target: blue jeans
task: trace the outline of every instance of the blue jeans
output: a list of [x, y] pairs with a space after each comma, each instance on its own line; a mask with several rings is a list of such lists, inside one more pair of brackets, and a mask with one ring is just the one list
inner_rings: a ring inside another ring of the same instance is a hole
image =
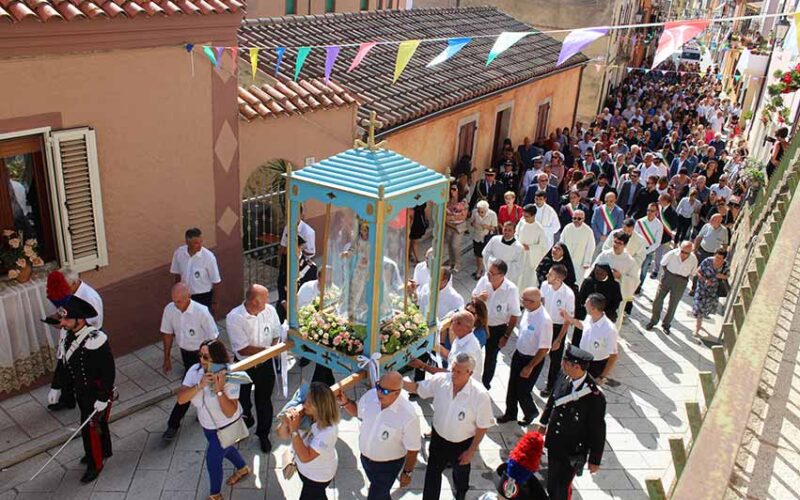
[[402, 468], [405, 461], [405, 457], [390, 461], [382, 462], [373, 461], [361, 454], [361, 462], [368, 479], [370, 482], [368, 493], [367, 500], [391, 500], [390, 491]]
[[222, 461], [225, 457], [234, 465], [237, 470], [243, 468], [246, 464], [242, 456], [234, 446], [222, 449], [217, 436], [217, 431], [203, 428], [203, 431], [209, 444], [207, 451], [206, 463], [210, 482], [210, 495], [219, 494], [221, 491], [223, 471]]

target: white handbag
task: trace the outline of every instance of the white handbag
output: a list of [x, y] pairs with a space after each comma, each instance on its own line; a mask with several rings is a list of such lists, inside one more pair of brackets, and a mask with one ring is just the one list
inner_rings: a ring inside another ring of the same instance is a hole
[[233, 422], [221, 428], [219, 426], [216, 422], [212, 414], [205, 403], [205, 391], [203, 388], [203, 405], [215, 426], [217, 428], [216, 433], [222, 449], [225, 449], [248, 437], [249, 437], [249, 431], [241, 415]]

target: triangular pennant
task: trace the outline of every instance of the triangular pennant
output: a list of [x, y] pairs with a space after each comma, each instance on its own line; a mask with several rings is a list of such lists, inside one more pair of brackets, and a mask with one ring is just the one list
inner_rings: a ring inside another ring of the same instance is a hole
[[577, 29], [570, 32], [564, 39], [556, 66], [559, 66], [568, 59], [593, 42], [608, 33], [609, 27], [592, 27], [594, 28]]
[[224, 47], [217, 47], [215, 48], [216, 54], [216, 61], [215, 65], [217, 69], [219, 69], [221, 65], [222, 56], [224, 49]]
[[486, 65], [487, 66], [499, 55], [518, 42], [522, 39], [531, 34], [531, 32], [504, 32], [499, 35], [489, 53], [487, 58]]
[[185, 46], [186, 51], [189, 53], [191, 53], [193, 50], [194, 44], [191, 43], [187, 43]]
[[216, 66], [216, 64], [217, 66], [216, 57], [213, 50], [210, 46], [203, 46], [203, 50], [204, 54], [208, 57], [212, 64]]
[[326, 56], [325, 65], [324, 80], [326, 84], [329, 82], [331, 73], [340, 52], [341, 48], [340, 46], [327, 46], [326, 49]]
[[633, 68], [629, 68], [631, 67], [627, 68], [627, 73], [629, 73], [630, 74], [633, 70]]
[[793, 16], [794, 22], [795, 36], [795, 40], [796, 44], [795, 48], [800, 48], [800, 28], [797, 26], [800, 26], [800, 12], [796, 12]]
[[236, 63], [238, 58], [238, 48], [236, 47], [231, 47], [229, 48], [231, 55], [231, 60], [232, 70], [235, 70]]
[[298, 51], [297, 57], [295, 63], [294, 80], [297, 81], [299, 77], [302, 67], [305, 61], [311, 50], [311, 47], [300, 47]]
[[650, 71], [650, 69], [644, 69], [644, 73], [645, 75], [649, 73]]
[[736, 73], [733, 77], [734, 81], [738, 83], [741, 78], [741, 75], [737, 74]]
[[420, 43], [420, 40], [406, 40], [399, 44], [397, 52], [395, 69], [392, 83], [396, 82], [406, 67]]
[[432, 67], [446, 61], [452, 57], [457, 53], [473, 39], [470, 38], [452, 38], [448, 40], [448, 46], [426, 65], [426, 69]]
[[667, 70], [661, 70], [661, 72], [662, 76], [666, 76], [667, 72]]
[[259, 48], [249, 48], [249, 56], [250, 57], [252, 78], [254, 81], [257, 73]]
[[283, 59], [286, 49], [285, 47], [278, 47], [274, 50], [276, 50], [277, 59], [275, 69], [275, 76], [278, 76]]
[[376, 42], [366, 42], [360, 44], [358, 51], [347, 71], [350, 72], [354, 70], [363, 60], [366, 56], [369, 51], [378, 43]]
[[652, 67], [655, 68], [683, 46], [687, 42], [696, 36], [710, 25], [710, 20], [704, 19], [705, 20], [677, 21], [666, 22], [658, 44]]

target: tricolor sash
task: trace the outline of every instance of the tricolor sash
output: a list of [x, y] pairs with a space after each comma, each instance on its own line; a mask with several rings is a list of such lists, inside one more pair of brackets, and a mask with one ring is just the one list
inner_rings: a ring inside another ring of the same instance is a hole
[[613, 223], [612, 216], [613, 210], [609, 210], [607, 205], [603, 204], [601, 211], [601, 215], [606, 226], [607, 230], [606, 234], [610, 233], [615, 229], [616, 229]]
[[673, 238], [674, 234], [673, 228], [669, 224], [666, 218], [663, 214], [666, 208], [661, 208], [658, 213], [658, 217], [662, 223], [663, 227], [663, 230], [667, 233], [670, 238]]
[[648, 247], [652, 245], [655, 241], [655, 238], [652, 232], [647, 223], [647, 218], [643, 218], [636, 221], [640, 229], [640, 232], [645, 239]]
[[619, 176], [619, 173], [616, 164], [612, 164], [613, 180], [613, 187], [618, 189], [620, 180]]

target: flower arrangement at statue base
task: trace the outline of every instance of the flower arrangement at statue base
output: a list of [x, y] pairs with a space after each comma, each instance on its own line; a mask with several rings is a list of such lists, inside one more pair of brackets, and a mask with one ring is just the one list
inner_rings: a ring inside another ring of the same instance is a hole
[[362, 354], [364, 350], [364, 337], [356, 332], [354, 325], [345, 319], [340, 317], [332, 311], [319, 310], [319, 299], [315, 299], [312, 303], [298, 310], [298, 331], [302, 337], [324, 346], [351, 356]]
[[791, 125], [790, 118], [790, 109], [785, 106], [782, 95], [792, 93], [800, 89], [800, 64], [797, 64], [795, 67], [786, 72], [778, 70], [772, 75], [778, 80], [776, 83], [768, 85], [767, 90], [769, 98], [763, 107], [761, 119], [764, 124], [768, 124], [772, 119], [774, 114], [779, 125]]
[[381, 338], [381, 350], [382, 354], [393, 354], [406, 347], [429, 333], [428, 325], [426, 324], [423, 316], [416, 305], [409, 303], [405, 312], [401, 310], [397, 310], [392, 318], [383, 323], [380, 330]]
[[25, 282], [29, 280], [31, 276], [33, 267], [39, 267], [44, 265], [44, 261], [40, 257], [37, 252], [38, 243], [36, 239], [30, 239], [24, 240], [22, 234], [14, 230], [7, 229], [2, 232], [3, 240], [0, 249], [0, 263], [7, 272], [9, 279], [15, 279], [20, 282]]

